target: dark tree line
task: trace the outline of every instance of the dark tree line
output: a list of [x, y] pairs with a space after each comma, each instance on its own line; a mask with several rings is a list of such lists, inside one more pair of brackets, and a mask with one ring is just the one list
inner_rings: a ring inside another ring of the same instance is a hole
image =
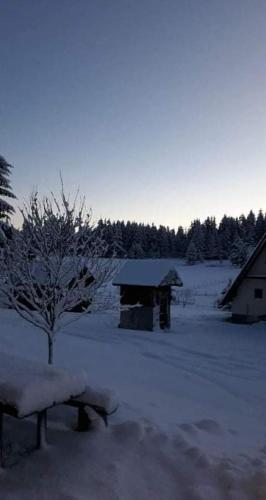
[[249, 252], [257, 243], [266, 231], [266, 215], [261, 210], [256, 216], [251, 210], [248, 215], [235, 218], [224, 215], [218, 226], [214, 217], [209, 217], [202, 223], [198, 218], [192, 222], [188, 231], [181, 226], [176, 230], [167, 227], [131, 222], [103, 220], [99, 220], [98, 227], [110, 248], [115, 249], [117, 257], [138, 258], [174, 258], [181, 257], [192, 263], [197, 261], [213, 259], [231, 259], [234, 264], [241, 265], [245, 260]]
[[[256, 216], [252, 210], [247, 216], [243, 215], [237, 218], [224, 216], [218, 226], [214, 217], [209, 217], [203, 222], [196, 218], [187, 230], [180, 226], [175, 230], [161, 225], [157, 227], [153, 225], [131, 222], [103, 220], [99, 220], [96, 229], [105, 241], [111, 256], [115, 252], [118, 257], [137, 258], [186, 258], [187, 262], [192, 264], [198, 261], [214, 259], [231, 259], [233, 264], [240, 266], [245, 262], [250, 252], [266, 232], [266, 215], [261, 209]], [[0, 241], [4, 231], [7, 237], [12, 238], [12, 227], [9, 223], [9, 217], [14, 211], [13, 207], [4, 198], [16, 198], [11, 189], [9, 177], [11, 173], [12, 165], [7, 162], [4, 157], [0, 155]], [[24, 226], [22, 230], [27, 238], [27, 232]]]

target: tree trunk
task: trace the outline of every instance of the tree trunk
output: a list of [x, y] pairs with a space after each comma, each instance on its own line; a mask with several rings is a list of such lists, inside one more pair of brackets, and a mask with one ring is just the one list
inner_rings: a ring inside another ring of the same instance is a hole
[[37, 413], [37, 441], [36, 445], [37, 449], [42, 449], [46, 447], [47, 445], [47, 410], [40, 411], [42, 412]]
[[48, 364], [53, 364], [53, 340], [50, 339], [50, 337], [48, 337]]

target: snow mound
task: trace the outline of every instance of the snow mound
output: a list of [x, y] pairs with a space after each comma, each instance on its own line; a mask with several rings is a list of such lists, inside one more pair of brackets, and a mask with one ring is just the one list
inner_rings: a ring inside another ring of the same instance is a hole
[[[128, 500], [220, 500], [224, 499], [239, 500], [257, 500], [266, 498], [266, 476], [265, 472], [266, 456], [262, 451], [257, 457], [241, 456], [234, 460], [226, 456], [216, 459], [208, 457], [200, 446], [194, 446], [178, 432], [173, 436], [166, 434], [153, 424], [143, 420], [136, 421], [128, 420], [121, 423], [112, 424], [109, 428], [89, 433], [75, 433], [66, 428], [65, 430], [51, 429], [49, 433], [54, 445], [43, 452], [36, 452], [34, 456], [19, 460], [15, 468], [10, 469], [9, 473], [0, 476], [0, 489], [5, 500], [27, 500], [31, 498], [61, 500], [115, 500], [119, 499]], [[22, 422], [20, 427], [26, 426], [26, 422]]]

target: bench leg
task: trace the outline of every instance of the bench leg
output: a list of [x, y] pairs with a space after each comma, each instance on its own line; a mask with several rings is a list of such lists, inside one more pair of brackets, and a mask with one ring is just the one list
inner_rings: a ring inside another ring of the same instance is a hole
[[46, 447], [47, 445], [47, 412], [48, 411], [44, 410], [38, 413], [37, 414], [37, 444], [36, 442], [37, 449], [42, 449]]
[[0, 467], [3, 468], [4, 466], [3, 449], [3, 422], [4, 418], [3, 413], [4, 412], [0, 411]]
[[103, 413], [102, 418], [106, 427], [108, 427], [108, 419], [106, 414], [104, 414]]
[[108, 427], [108, 416], [105, 412], [98, 410], [97, 411], [94, 407], [93, 409], [99, 416], [103, 421], [106, 427]]
[[88, 431], [90, 427], [91, 422], [87, 413], [84, 408], [85, 407], [80, 406], [79, 408], [78, 406], [78, 416], [77, 431], [82, 432]]

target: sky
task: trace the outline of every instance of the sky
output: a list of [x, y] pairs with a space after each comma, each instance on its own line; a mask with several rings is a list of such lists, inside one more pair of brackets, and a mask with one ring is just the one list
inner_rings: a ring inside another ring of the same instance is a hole
[[[79, 189], [96, 217], [162, 224], [175, 228], [180, 225], [188, 227], [192, 219], [214, 216], [219, 220], [225, 214], [237, 216], [250, 210], [266, 209], [266, 0], [6, 0], [0, 0], [0, 153], [14, 166], [11, 182], [17, 198], [16, 207], [21, 206], [35, 188], [42, 195], [59, 189], [61, 172], [67, 194], [73, 195]], [[19, 225], [18, 212], [13, 221]]]

